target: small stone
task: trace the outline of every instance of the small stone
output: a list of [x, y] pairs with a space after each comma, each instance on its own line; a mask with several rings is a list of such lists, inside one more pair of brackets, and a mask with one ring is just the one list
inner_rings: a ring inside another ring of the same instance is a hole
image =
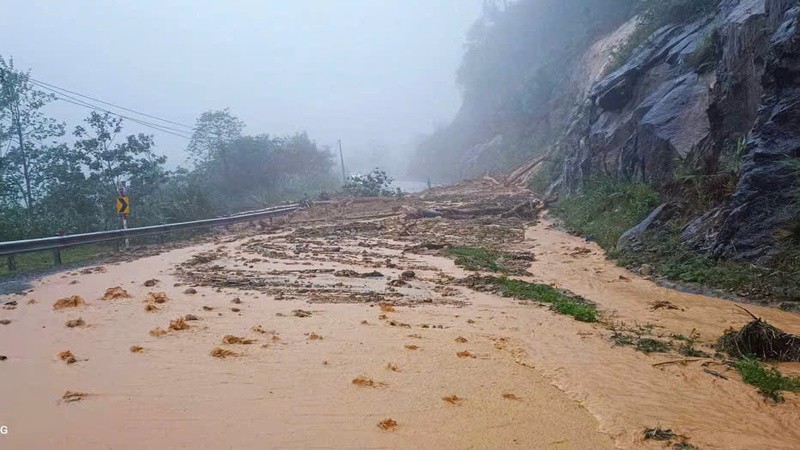
[[650, 276], [653, 274], [654, 270], [653, 266], [649, 264], [643, 264], [639, 269], [639, 274], [643, 276]]
[[197, 292], [198, 291], [194, 288], [188, 288], [182, 292], [185, 294], [196, 294]]

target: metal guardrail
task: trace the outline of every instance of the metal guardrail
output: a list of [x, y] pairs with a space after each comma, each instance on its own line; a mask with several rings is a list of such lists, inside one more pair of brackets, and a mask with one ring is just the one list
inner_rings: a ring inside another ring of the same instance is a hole
[[304, 204], [291, 204], [258, 211], [218, 218], [170, 224], [78, 234], [63, 236], [4, 242], [0, 242], [0, 256], [11, 255], [22, 253], [45, 250], [55, 250], [76, 245], [112, 241], [121, 239], [163, 234], [171, 232], [207, 227], [226, 225], [282, 215], [303, 209]]

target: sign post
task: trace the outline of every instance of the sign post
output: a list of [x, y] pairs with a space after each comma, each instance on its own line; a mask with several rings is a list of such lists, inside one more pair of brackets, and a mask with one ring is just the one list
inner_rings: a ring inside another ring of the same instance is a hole
[[[123, 229], [127, 229], [127, 217], [130, 212], [130, 202], [129, 197], [125, 195], [124, 188], [120, 187], [116, 199], [116, 211], [120, 214], [122, 221]], [[125, 238], [125, 249], [128, 249], [130, 244], [129, 238]]]

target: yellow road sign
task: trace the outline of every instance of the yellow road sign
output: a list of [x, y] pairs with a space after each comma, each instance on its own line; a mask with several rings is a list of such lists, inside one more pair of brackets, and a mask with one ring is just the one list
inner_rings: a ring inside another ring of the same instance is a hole
[[117, 196], [116, 201], [116, 208], [119, 214], [130, 214], [130, 202], [128, 196]]

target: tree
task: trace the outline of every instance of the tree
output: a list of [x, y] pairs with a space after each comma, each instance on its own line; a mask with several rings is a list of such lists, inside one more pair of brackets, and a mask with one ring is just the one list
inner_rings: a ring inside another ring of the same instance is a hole
[[89, 182], [95, 186], [95, 194], [98, 210], [103, 211], [102, 226], [107, 229], [117, 219], [113, 206], [112, 199], [118, 187], [128, 185], [130, 191], [154, 189], [165, 175], [163, 164], [167, 161], [165, 157], [155, 155], [152, 150], [154, 143], [152, 135], [139, 134], [126, 136], [122, 142], [116, 142], [117, 138], [122, 132], [122, 119], [114, 117], [107, 113], [92, 112], [86, 121], [88, 128], [77, 126], [73, 134], [77, 139], [73, 147], [87, 169]]
[[47, 181], [46, 172], [43, 167], [48, 150], [57, 143], [53, 138], [64, 135], [64, 124], [46, 116], [41, 110], [46, 104], [55, 99], [54, 95], [35, 89], [27, 73], [16, 71], [12, 59], [6, 60], [0, 57], [0, 115], [3, 125], [0, 129], [2, 136], [0, 143], [6, 144], [8, 149], [3, 157], [3, 162], [0, 167], [6, 188], [11, 187], [17, 194], [25, 207], [29, 221], [37, 200], [42, 193], [44, 185]]
[[241, 137], [244, 124], [240, 119], [229, 112], [228, 108], [221, 110], [213, 110], [204, 112], [196, 121], [195, 127], [188, 148], [189, 153], [193, 156], [195, 163], [204, 163], [219, 156], [225, 162], [224, 152], [227, 145]]

